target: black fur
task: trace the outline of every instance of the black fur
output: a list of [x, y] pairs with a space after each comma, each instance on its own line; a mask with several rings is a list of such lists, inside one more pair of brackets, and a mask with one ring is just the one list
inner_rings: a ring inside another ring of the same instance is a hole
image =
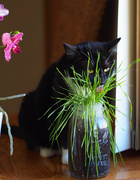
[[[57, 67], [64, 75], [64, 70], [67, 70], [71, 76], [73, 76], [71, 66], [74, 66], [75, 70], [79, 73], [86, 72], [87, 68], [88, 56], [89, 51], [91, 61], [90, 64], [90, 70], [95, 70], [97, 58], [97, 53], [100, 52], [100, 58], [99, 63], [101, 82], [103, 84], [105, 83], [108, 76], [108, 72], [104, 73], [104, 69], [110, 68], [114, 62], [114, 50], [116, 46], [120, 39], [116, 39], [109, 42], [102, 43], [96, 42], [86, 42], [73, 46], [64, 43], [65, 53], [58, 62], [53, 64], [46, 72], [42, 78], [36, 90], [26, 95], [22, 102], [19, 114], [19, 123], [20, 127], [12, 127], [12, 134], [20, 137], [25, 139], [29, 148], [32, 149], [37, 149], [40, 147], [51, 147], [51, 143], [49, 140], [49, 135], [51, 131], [48, 130], [50, 126], [54, 120], [58, 113], [55, 113], [52, 117], [48, 119], [46, 114], [43, 118], [39, 119], [56, 101], [56, 99], [51, 97], [57, 97], [61, 95], [56, 92], [59, 91], [64, 91], [60, 86], [64, 88], [68, 88], [62, 77], [55, 68]], [[60, 146], [66, 149], [68, 145], [67, 142], [67, 126], [66, 126], [59, 138]], [[94, 82], [94, 73], [90, 73], [90, 79], [93, 84]], [[52, 148], [56, 149], [58, 148], [58, 144], [54, 143]], [[67, 92], [62, 93], [68, 93]]]

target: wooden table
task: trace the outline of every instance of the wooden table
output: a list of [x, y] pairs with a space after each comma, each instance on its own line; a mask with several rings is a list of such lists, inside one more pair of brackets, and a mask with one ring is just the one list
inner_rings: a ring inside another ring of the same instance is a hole
[[[25, 141], [14, 137], [14, 152], [13, 156], [10, 156], [9, 139], [10, 138], [6, 135], [2, 135], [0, 138], [0, 180], [37, 180], [54, 179], [58, 180], [65, 179], [75, 179], [70, 174], [68, 166], [64, 165], [62, 165], [60, 156], [55, 156], [51, 158], [46, 158], [40, 157], [39, 152], [34, 151], [30, 150], [27, 149]], [[127, 151], [122, 153], [123, 159], [124, 159], [124, 163], [122, 164], [120, 159], [118, 157], [118, 163], [115, 168], [112, 160], [111, 163], [111, 169], [109, 174], [105, 178], [101, 178], [104, 180], [125, 179], [134, 180], [140, 180], [140, 151], [134, 151], [130, 150], [132, 151]]]

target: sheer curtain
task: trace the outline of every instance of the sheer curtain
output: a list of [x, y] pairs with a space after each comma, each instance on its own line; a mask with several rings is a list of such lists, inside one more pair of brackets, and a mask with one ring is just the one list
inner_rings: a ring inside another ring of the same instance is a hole
[[[121, 74], [120, 72], [117, 76], [117, 80], [118, 80], [125, 75], [126, 75], [125, 80], [124, 78], [125, 81], [122, 86], [127, 95], [131, 98], [133, 107], [133, 114], [132, 121], [133, 129], [131, 132], [130, 125], [130, 105], [125, 95], [124, 95], [119, 87], [116, 88], [116, 107], [117, 107], [127, 116], [125, 116], [118, 112], [116, 112], [117, 120], [115, 127], [115, 136], [118, 147], [120, 151], [123, 151], [132, 148], [139, 149], [140, 147], [140, 138], [139, 140], [140, 134], [140, 98], [139, 94], [140, 90], [140, 64], [138, 63], [132, 66], [130, 69], [126, 70], [127, 66], [135, 60], [139, 58], [140, 58], [140, 22], [140, 0], [133, 0], [135, 1], [129, 0], [119, 0], [118, 7], [118, 37], [122, 37], [120, 43], [118, 47], [117, 64], [117, 69], [122, 62], [121, 70], [122, 68]], [[118, 150], [116, 147], [116, 152], [118, 152]]]
[[[136, 131], [135, 144], [134, 143], [136, 150], [139, 149], [140, 149], [140, 63], [138, 63], [136, 67], [136, 118], [135, 129]], [[136, 20], [137, 18], [136, 24], [137, 22], [136, 27], [136, 58], [140, 58], [140, 0], [137, 0], [136, 9]]]

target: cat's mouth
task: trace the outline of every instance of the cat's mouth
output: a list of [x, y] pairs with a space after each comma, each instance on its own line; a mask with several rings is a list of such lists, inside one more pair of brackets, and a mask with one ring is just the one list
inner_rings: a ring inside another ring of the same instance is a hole
[[98, 87], [97, 86], [96, 91], [100, 91], [98, 92], [101, 93], [103, 89], [104, 86], [103, 85]]

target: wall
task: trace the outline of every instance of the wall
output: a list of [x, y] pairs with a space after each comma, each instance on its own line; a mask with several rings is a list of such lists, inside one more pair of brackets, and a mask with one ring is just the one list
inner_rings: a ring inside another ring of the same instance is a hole
[[102, 20], [102, 27], [99, 32], [98, 40], [101, 41], [109, 41], [115, 39], [117, 36], [117, 26], [118, 10], [118, 0], [108, 0], [106, 6], [105, 13], [104, 11], [104, 16]]
[[90, 0], [86, 1], [76, 0], [63, 0], [59, 1], [55, 0], [46, 0], [45, 2], [46, 12], [45, 10], [46, 16], [46, 28], [48, 36], [46, 36], [47, 44], [47, 53], [46, 53], [48, 61], [47, 60], [46, 66], [48, 66], [53, 62], [57, 61], [63, 53], [64, 51], [63, 43], [66, 43], [74, 45], [75, 44], [86, 41], [96, 41], [98, 40], [99, 30], [101, 27], [102, 20], [103, 18], [108, 0], [102, 0], [100, 3], [99, 0]]
[[[23, 93], [26, 93], [31, 90], [35, 89], [42, 75], [45, 70], [53, 61], [57, 61], [62, 54], [61, 50], [64, 52], [63, 46], [63, 42], [73, 43], [69, 41], [75, 41], [79, 42], [85, 40], [93, 40], [95, 39], [87, 36], [91, 35], [95, 36], [94, 27], [101, 24], [100, 20], [92, 29], [90, 24], [93, 20], [91, 11], [83, 11], [84, 2], [79, 6], [78, 0], [73, 4], [72, 2], [69, 8], [69, 1], [63, 1], [66, 3], [59, 3], [55, 1], [45, 0], [32, 0], [28, 1], [26, 0], [22, 1], [14, 0], [1, 0], [1, 4], [3, 3], [5, 7], [10, 10], [10, 14], [4, 18], [4, 21], [0, 22], [0, 35], [5, 32], [9, 32], [12, 30], [18, 30], [24, 33], [23, 41], [19, 44], [23, 52], [20, 55], [12, 53], [12, 58], [10, 62], [6, 62], [4, 58], [4, 54], [3, 49], [0, 49], [0, 84], [1, 82], [0, 91], [0, 97]], [[114, 26], [114, 15], [112, 15], [114, 11], [117, 7], [116, 4], [117, 0], [113, 4], [111, 0], [104, 0], [102, 9], [106, 6], [107, 1], [107, 8], [105, 12], [102, 10], [102, 15], [104, 15], [101, 31], [99, 33], [98, 37], [98, 41], [105, 41], [110, 40], [114, 38], [114, 34], [111, 33]], [[19, 110], [21, 99], [16, 99], [4, 102], [0, 102], [0, 105], [9, 113], [17, 113]], [[71, 10], [75, 12], [77, 18], [85, 17], [84, 19], [75, 21], [74, 20], [75, 24], [71, 23], [72, 19]], [[87, 3], [87, 9], [96, 8], [92, 1]], [[70, 19], [67, 23], [67, 17], [63, 21], [64, 16], [61, 14], [62, 9]], [[78, 11], [73, 10], [81, 7], [81, 11], [84, 13], [83, 15]], [[87, 33], [88, 29], [92, 30], [92, 33]], [[51, 28], [53, 24], [55, 24], [55, 28]], [[97, 6], [102, 5], [97, 2]], [[81, 36], [79, 40], [77, 35]], [[87, 19], [92, 21], [87, 22]], [[71, 38], [72, 34], [75, 37]], [[59, 11], [60, 14], [56, 15]], [[70, 27], [66, 26], [70, 24]], [[61, 33], [62, 29], [64, 31]], [[60, 35], [58, 38], [58, 33]], [[51, 50], [53, 51], [51, 55]], [[67, 12], [67, 8], [69, 11]], [[89, 26], [90, 28], [86, 28]]]
[[[43, 16], [44, 8], [43, 10], [44, 0], [35, 0], [37, 1], [31, 0], [23, 0], [25, 1], [11, 0], [9, 1], [1, 0], [0, 4], [4, 4], [5, 8], [10, 9], [10, 14], [4, 18], [4, 21], [0, 22], [0, 36], [5, 32], [9, 32], [13, 30], [18, 30], [24, 33], [23, 41], [19, 44], [22, 50], [21, 55], [12, 53], [12, 58], [10, 62], [6, 62], [4, 58], [4, 54], [3, 49], [0, 49], [0, 97], [12, 95], [16, 94], [25, 93], [34, 89], [37, 85], [42, 75], [45, 70], [44, 63], [44, 38], [43, 40], [44, 32], [44, 26], [43, 28], [44, 21]], [[0, 104], [8, 113], [18, 113], [21, 101], [21, 99], [11, 100], [4, 102], [1, 101]]]

